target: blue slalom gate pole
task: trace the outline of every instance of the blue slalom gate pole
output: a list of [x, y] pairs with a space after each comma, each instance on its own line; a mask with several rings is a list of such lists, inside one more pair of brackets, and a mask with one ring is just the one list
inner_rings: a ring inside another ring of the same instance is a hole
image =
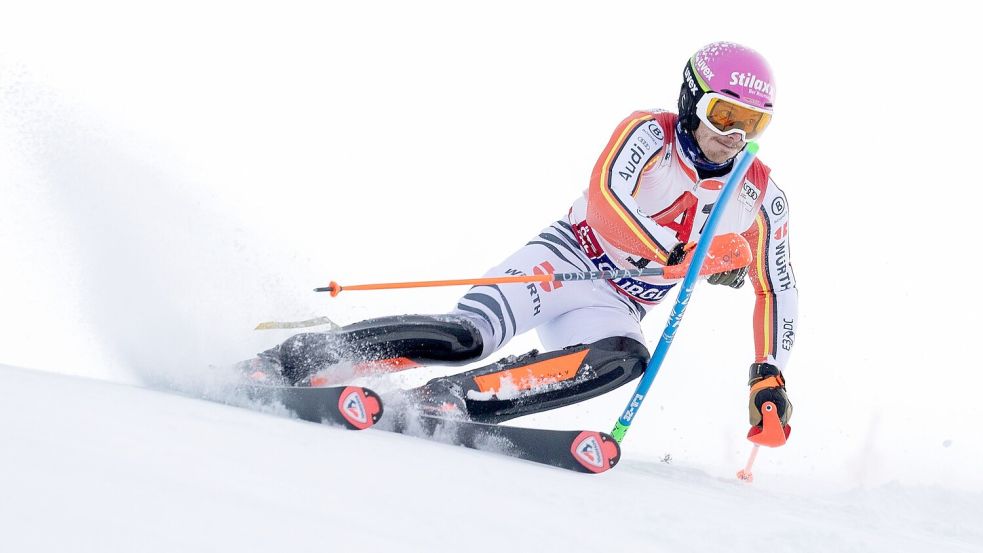
[[759, 148], [758, 144], [752, 141], [748, 143], [736, 167], [727, 181], [711, 213], [692, 257], [689, 268], [683, 281], [674, 306], [660, 340], [631, 400], [610, 434], [620, 443], [627, 432], [665, 358], [682, 318], [698, 279], [700, 271], [717, 228], [719, 221], [738, 185], [742, 181]]

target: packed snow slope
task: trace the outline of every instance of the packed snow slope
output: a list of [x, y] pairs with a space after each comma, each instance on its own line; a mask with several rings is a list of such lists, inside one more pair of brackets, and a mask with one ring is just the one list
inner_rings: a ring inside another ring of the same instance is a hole
[[163, 551], [430, 551], [465, 550], [470, 552], [610, 550], [758, 552], [762, 551], [980, 551], [983, 546], [983, 495], [890, 485], [845, 493], [823, 492], [820, 482], [801, 492], [779, 491], [766, 477], [749, 486], [729, 477], [672, 464], [625, 459], [614, 471], [598, 476], [577, 474], [499, 456], [373, 430], [354, 432], [123, 384], [0, 366], [0, 549], [7, 551]]

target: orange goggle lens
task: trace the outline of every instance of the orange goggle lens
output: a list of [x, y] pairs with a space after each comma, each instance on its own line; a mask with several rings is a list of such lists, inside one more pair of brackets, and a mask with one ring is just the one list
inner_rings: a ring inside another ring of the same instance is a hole
[[709, 102], [706, 109], [706, 121], [723, 134], [736, 130], [743, 131], [746, 139], [754, 139], [762, 133], [771, 121], [771, 114], [745, 107], [718, 97], [712, 97]]

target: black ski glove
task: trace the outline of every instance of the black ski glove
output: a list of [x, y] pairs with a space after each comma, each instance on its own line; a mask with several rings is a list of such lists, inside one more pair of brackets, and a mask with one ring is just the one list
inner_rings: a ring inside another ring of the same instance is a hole
[[708, 284], [721, 285], [725, 285], [736, 289], [741, 288], [744, 284], [746, 275], [748, 271], [747, 267], [740, 268], [710, 275], [707, 280]]
[[792, 414], [793, 408], [786, 393], [784, 379], [780, 370], [772, 364], [766, 363], [754, 363], [750, 366], [749, 379], [750, 392], [749, 403], [749, 417], [751, 426], [760, 426], [762, 422], [761, 408], [764, 403], [769, 401], [775, 404], [782, 425], [786, 426]]
[[687, 243], [679, 242], [669, 252], [666, 263], [667, 266], [672, 266], [677, 265], [683, 262], [687, 254], [695, 247], [695, 243]]

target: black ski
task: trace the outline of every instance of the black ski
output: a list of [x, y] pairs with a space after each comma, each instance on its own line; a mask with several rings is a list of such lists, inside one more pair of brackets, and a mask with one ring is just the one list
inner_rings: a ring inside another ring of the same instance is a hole
[[350, 429], [362, 430], [371, 427], [381, 418], [383, 412], [382, 399], [371, 389], [357, 386], [315, 387], [270, 386], [254, 384], [244, 384], [237, 387], [237, 391], [250, 400], [268, 404], [280, 404], [297, 415], [300, 419], [313, 422], [327, 422], [342, 425]]
[[412, 415], [399, 413], [395, 420], [376, 427], [380, 429], [461, 446], [473, 449], [498, 453], [525, 460], [583, 473], [601, 473], [614, 467], [620, 459], [620, 447], [614, 438], [608, 434], [594, 431], [538, 429], [490, 424], [422, 414]]

